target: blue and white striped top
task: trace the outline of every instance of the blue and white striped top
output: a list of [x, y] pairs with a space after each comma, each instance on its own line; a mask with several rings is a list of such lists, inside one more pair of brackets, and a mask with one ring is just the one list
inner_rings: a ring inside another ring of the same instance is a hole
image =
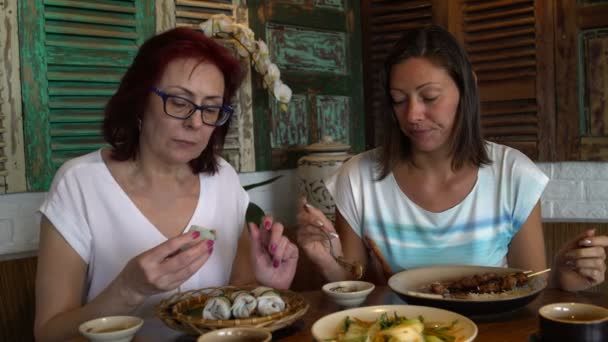
[[378, 149], [367, 151], [352, 158], [326, 181], [326, 185], [342, 215], [360, 237], [371, 239], [380, 251], [393, 272], [415, 267], [452, 264], [469, 265], [505, 266], [509, 243], [525, 221], [538, 201], [548, 181], [548, 177], [529, 159], [519, 151], [506, 146], [488, 142], [487, 147], [492, 164], [480, 167], [476, 183], [470, 193], [458, 205], [439, 213], [430, 212], [418, 206], [401, 191], [392, 173], [380, 181], [376, 181]]

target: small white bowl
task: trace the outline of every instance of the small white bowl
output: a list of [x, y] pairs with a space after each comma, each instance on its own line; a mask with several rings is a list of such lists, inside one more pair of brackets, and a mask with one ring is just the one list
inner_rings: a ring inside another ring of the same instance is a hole
[[369, 294], [375, 289], [375, 285], [369, 282], [361, 281], [339, 281], [326, 284], [322, 287], [323, 292], [338, 305], [345, 307], [353, 307], [358, 306], [364, 302]]
[[109, 316], [91, 320], [81, 324], [79, 328], [80, 333], [93, 342], [99, 341], [128, 342], [132, 340], [136, 332], [140, 329], [143, 324], [144, 320], [138, 317], [132, 316]]

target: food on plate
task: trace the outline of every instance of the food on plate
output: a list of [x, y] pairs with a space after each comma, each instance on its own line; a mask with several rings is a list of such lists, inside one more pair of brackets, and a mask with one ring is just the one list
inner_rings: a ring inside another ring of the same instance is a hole
[[231, 311], [233, 317], [238, 318], [246, 318], [252, 316], [255, 312], [257, 305], [257, 301], [255, 297], [250, 293], [246, 291], [237, 291], [231, 294], [232, 304]]
[[385, 312], [377, 320], [371, 321], [366, 321], [353, 317], [347, 316], [339, 327], [334, 340], [338, 342], [354, 341], [387, 342], [456, 342], [464, 340], [459, 333], [458, 320], [447, 324], [440, 324], [425, 322], [423, 317], [411, 318], [400, 316], [396, 313], [390, 315]]
[[210, 293], [204, 305], [203, 312], [203, 318], [211, 320], [227, 320], [235, 318], [247, 318], [255, 316], [266, 316], [281, 312], [286, 308], [285, 302], [277, 291], [268, 287], [258, 287], [250, 292], [241, 290], [226, 293], [222, 291], [214, 291]]
[[265, 287], [259, 287], [251, 291], [257, 300], [257, 311], [261, 316], [265, 316], [281, 312], [285, 309], [285, 303], [281, 297], [278, 292], [271, 288]]
[[458, 280], [439, 282], [435, 282], [428, 285], [428, 292], [445, 296], [452, 296], [457, 297], [462, 296], [466, 296], [470, 294], [480, 294], [497, 293], [510, 291], [528, 284], [528, 276], [521, 272], [502, 274], [497, 274], [491, 272], [462, 278]]

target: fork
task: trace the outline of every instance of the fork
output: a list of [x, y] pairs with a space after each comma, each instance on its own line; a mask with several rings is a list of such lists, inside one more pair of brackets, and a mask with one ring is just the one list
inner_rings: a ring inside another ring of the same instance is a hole
[[326, 232], [322, 227], [314, 226], [317, 228], [324, 234], [329, 244], [329, 248], [330, 254], [339, 265], [345, 269], [357, 280], [361, 279], [363, 275], [363, 265], [358, 262], [350, 262], [346, 260], [341, 256], [337, 256], [335, 253], [334, 248], [332, 243], [332, 239], [339, 238], [338, 234], [334, 232]]

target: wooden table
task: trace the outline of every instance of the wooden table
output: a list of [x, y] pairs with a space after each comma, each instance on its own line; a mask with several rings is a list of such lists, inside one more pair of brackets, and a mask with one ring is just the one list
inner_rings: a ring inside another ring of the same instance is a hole
[[[506, 313], [483, 317], [470, 317], [478, 326], [479, 332], [475, 341], [486, 342], [515, 342], [520, 341], [527, 342], [530, 336], [536, 332], [538, 323], [537, 310], [543, 305], [558, 302], [583, 302], [608, 307], [608, 295], [600, 293], [571, 293], [553, 289], [546, 289], [536, 299], [526, 307]], [[273, 341], [289, 342], [294, 341], [313, 341], [310, 329], [314, 322], [325, 315], [341, 310], [341, 308], [332, 302], [319, 291], [301, 292], [310, 304], [310, 309], [302, 318], [289, 327], [276, 331], [273, 335]], [[405, 303], [386, 286], [376, 287], [364, 305], [401, 304]]]

